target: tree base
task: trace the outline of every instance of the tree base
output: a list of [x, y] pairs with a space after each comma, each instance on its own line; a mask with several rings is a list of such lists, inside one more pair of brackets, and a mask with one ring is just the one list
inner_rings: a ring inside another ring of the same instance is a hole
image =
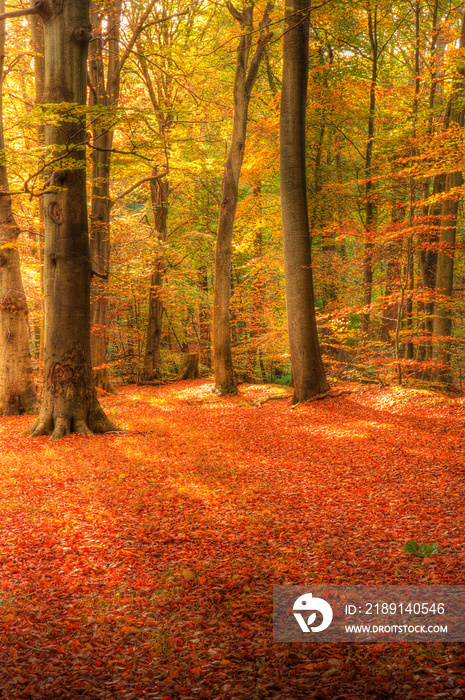
[[196, 379], [200, 377], [199, 368], [199, 353], [188, 353], [185, 362], [177, 378], [179, 380]]
[[221, 384], [223, 385], [216, 386], [213, 391], [217, 394], [220, 395], [237, 395], [238, 393], [238, 387], [235, 385], [230, 386], [232, 385]]
[[94, 381], [96, 388], [102, 389], [104, 392], [116, 395], [118, 393], [111, 383], [108, 375], [106, 370], [95, 370], [94, 373]]
[[47, 396], [44, 400], [37, 420], [27, 432], [33, 437], [49, 435], [51, 440], [55, 440], [68, 436], [73, 433], [83, 436], [89, 436], [111, 432], [122, 432], [120, 428], [107, 418], [95, 395], [90, 402], [87, 412], [84, 407], [75, 401], [71, 403], [65, 400], [55, 402], [52, 396]]
[[6, 398], [0, 395], [0, 416], [29, 415], [37, 415], [39, 411], [39, 403], [35, 389], [36, 388], [31, 385], [24, 393], [14, 394], [11, 391]]

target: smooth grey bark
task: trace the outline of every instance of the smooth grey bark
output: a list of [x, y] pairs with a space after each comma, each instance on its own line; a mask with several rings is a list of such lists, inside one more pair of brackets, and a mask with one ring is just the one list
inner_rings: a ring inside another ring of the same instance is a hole
[[116, 426], [107, 418], [97, 399], [92, 375], [90, 345], [90, 291], [91, 269], [88, 231], [85, 158], [86, 129], [85, 119], [87, 50], [91, 32], [89, 13], [89, 0], [50, 0], [40, 8], [44, 26], [45, 70], [44, 103], [55, 106], [55, 118], [50, 120], [45, 126], [45, 144], [54, 160], [50, 170], [50, 180], [44, 199], [45, 237], [44, 265], [45, 318], [44, 379], [43, 397], [38, 419], [29, 432], [34, 436], [50, 434], [52, 439], [60, 438], [73, 432], [85, 435], [117, 430]]
[[306, 177], [306, 104], [308, 73], [309, 17], [309, 0], [286, 0], [286, 30], [283, 37], [283, 73], [280, 124], [280, 179], [287, 317], [294, 391], [292, 403], [296, 404], [329, 390], [319, 347], [314, 301], [311, 248], [309, 229]]
[[240, 23], [241, 35], [236, 54], [236, 63], [233, 96], [234, 105], [233, 124], [230, 148], [224, 169], [222, 196], [220, 207], [215, 259], [215, 273], [212, 329], [213, 333], [213, 355], [216, 390], [224, 394], [237, 392], [236, 381], [234, 373], [231, 346], [230, 313], [232, 242], [234, 223], [238, 199], [239, 180], [245, 149], [249, 105], [251, 94], [266, 47], [272, 36], [268, 29], [270, 22], [269, 14], [272, 4], [267, 5], [260, 27], [260, 33], [255, 52], [249, 64], [249, 60], [253, 39], [253, 3], [246, 4], [242, 11], [238, 11], [231, 2], [227, 2], [227, 7], [234, 18]]
[[[37, 413], [38, 402], [33, 374], [29, 343], [28, 307], [22, 280], [18, 247], [19, 229], [13, 216], [11, 196], [1, 193], [9, 191], [7, 167], [5, 159], [5, 144], [3, 126], [3, 77], [5, 53], [5, 20], [0, 20], [0, 150], [1, 156], [0, 173], [0, 415], [16, 415], [22, 413]], [[0, 0], [0, 14], [5, 12], [5, 1]]]

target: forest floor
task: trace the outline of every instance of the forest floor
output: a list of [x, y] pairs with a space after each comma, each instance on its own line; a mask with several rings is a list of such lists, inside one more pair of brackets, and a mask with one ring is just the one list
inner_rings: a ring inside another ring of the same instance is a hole
[[[108, 414], [128, 432], [91, 438], [71, 437], [55, 443], [23, 435], [31, 418], [0, 418], [0, 697], [98, 700], [230, 698], [257, 698], [334, 700], [452, 698], [465, 696], [465, 644], [407, 643], [326, 644], [272, 643], [272, 584], [464, 584], [465, 400], [411, 389], [350, 386], [354, 393], [290, 408], [290, 400], [272, 400], [257, 408], [255, 401], [287, 390], [268, 386], [241, 386], [239, 395], [228, 399], [212, 395], [212, 382], [197, 380], [157, 387], [121, 386], [118, 395], [101, 398]], [[438, 544], [447, 554], [422, 558], [403, 552], [403, 545], [411, 539]]]

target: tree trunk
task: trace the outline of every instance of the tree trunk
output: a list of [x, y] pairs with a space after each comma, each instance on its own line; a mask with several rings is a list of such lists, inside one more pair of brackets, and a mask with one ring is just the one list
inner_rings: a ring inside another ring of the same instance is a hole
[[[35, 384], [33, 378], [32, 367], [29, 344], [28, 308], [22, 281], [18, 248], [19, 229], [14, 221], [10, 195], [0, 194], [0, 415], [16, 415], [22, 413], [37, 413], [38, 403]], [[5, 52], [5, 19], [0, 24], [0, 150], [3, 156], [5, 148], [3, 125], [3, 76]], [[9, 191], [7, 168], [3, 157], [0, 166], [0, 190]], [[6, 10], [4, 0], [0, 0], [0, 14]]]
[[[433, 336], [433, 346], [434, 376], [435, 380], [447, 384], [451, 384], [451, 360], [452, 310], [451, 306], [452, 296], [454, 260], [459, 198], [457, 194], [451, 194], [449, 199], [442, 204], [440, 231], [440, 246], [437, 261], [436, 286], [436, 293], [440, 298], [436, 298], [434, 305]], [[446, 180], [446, 192], [463, 185], [462, 172], [447, 173]]]
[[[107, 362], [108, 285], [110, 258], [110, 224], [111, 204], [109, 186], [110, 182], [111, 150], [113, 142], [113, 129], [106, 124], [102, 126], [94, 116], [92, 132], [94, 150], [92, 152], [92, 197], [90, 223], [90, 251], [93, 273], [91, 287], [91, 352], [95, 384], [106, 391], [114, 393], [106, 368]], [[91, 107], [98, 105], [110, 109], [118, 104], [120, 87], [119, 32], [122, 4], [121, 0], [111, 0], [103, 15], [100, 3], [91, 1], [91, 18], [94, 35], [90, 50], [89, 65], [90, 84], [89, 101]], [[108, 61], [106, 81], [103, 54], [103, 23], [104, 15], [107, 22]], [[108, 121], [109, 115], [103, 113], [103, 120]]]
[[365, 190], [365, 233], [366, 237], [363, 266], [363, 301], [365, 309], [362, 318], [361, 330], [363, 335], [368, 335], [370, 320], [370, 310], [372, 299], [373, 277], [373, 251], [374, 243], [373, 239], [376, 222], [376, 210], [374, 198], [374, 188], [372, 168], [373, 160], [373, 147], [375, 131], [376, 103], [376, 95], [378, 72], [378, 58], [377, 7], [373, 13], [368, 3], [368, 24], [371, 53], [372, 70], [370, 86], [370, 96], [365, 163], [365, 175], [366, 179]]
[[199, 310], [200, 349], [200, 361], [206, 366], [211, 368], [211, 337], [208, 298], [209, 287], [208, 282], [208, 268], [203, 264], [198, 271], [198, 285], [202, 295]]
[[216, 249], [213, 312], [213, 352], [215, 375], [215, 387], [221, 393], [233, 393], [237, 391], [232, 359], [230, 329], [231, 267], [233, 230], [238, 198], [239, 179], [244, 155], [247, 127], [249, 102], [260, 64], [267, 44], [271, 37], [267, 30], [270, 21], [267, 7], [261, 24], [260, 35], [255, 53], [248, 67], [248, 62], [253, 36], [253, 5], [246, 5], [241, 13], [229, 1], [227, 5], [233, 17], [239, 21], [241, 28], [241, 36], [236, 55], [236, 65], [234, 85], [234, 111], [231, 144], [224, 171], [222, 200], [220, 207]]
[[44, 103], [55, 106], [56, 119], [46, 124], [45, 135], [46, 146], [56, 159], [50, 171], [49, 186], [44, 198], [45, 222], [44, 276], [45, 288], [45, 334], [43, 399], [38, 419], [31, 429], [32, 436], [51, 434], [52, 439], [60, 438], [72, 432], [88, 435], [117, 429], [106, 416], [98, 402], [92, 376], [90, 346], [90, 290], [91, 268], [88, 233], [86, 190], [85, 149], [86, 136], [84, 110], [86, 98], [86, 59], [91, 30], [89, 15], [89, 0], [50, 0], [42, 13], [44, 22], [45, 74]]
[[186, 358], [183, 365], [177, 378], [179, 380], [196, 379], [200, 376], [199, 369], [199, 353], [187, 353], [185, 357]]
[[286, 0], [287, 27], [283, 39], [283, 71], [280, 128], [280, 158], [281, 200], [287, 313], [291, 360], [294, 387], [293, 404], [307, 400], [315, 395], [329, 390], [319, 348], [314, 301], [311, 253], [306, 186], [306, 103], [308, 72], [309, 12], [308, 0]]
[[[419, 303], [419, 310], [423, 317], [421, 324], [422, 334], [422, 341], [418, 344], [417, 357], [417, 364], [425, 362], [424, 366], [418, 368], [418, 372], [423, 379], [431, 379], [431, 363], [433, 355], [432, 335], [433, 331], [434, 303], [433, 299], [436, 282], [437, 260], [437, 246], [441, 205], [434, 202], [423, 207], [423, 213], [427, 224], [425, 233], [419, 236], [420, 250], [420, 278], [423, 289], [428, 290], [429, 294], [429, 300]], [[435, 104], [437, 95], [441, 96], [440, 86], [444, 79], [444, 70], [438, 70], [438, 62], [443, 59], [446, 43], [442, 30], [442, 24], [439, 19], [439, 0], [435, 0], [433, 8], [432, 29], [429, 57], [429, 68], [431, 75], [428, 104], [429, 108], [427, 135], [430, 139], [434, 131], [434, 116]], [[433, 182], [433, 196], [444, 191], [445, 181], [445, 173], [435, 175]], [[423, 197], [426, 201], [430, 197], [431, 178], [427, 177], [424, 183]]]
[[[433, 335], [433, 342], [434, 378], [439, 382], [450, 384], [452, 380], [451, 368], [452, 328], [452, 299], [455, 245], [457, 228], [458, 206], [461, 193], [454, 190], [462, 187], [464, 181], [462, 171], [446, 173], [445, 184], [445, 193], [451, 193], [443, 202], [441, 212], [436, 280], [436, 300], [434, 306]], [[463, 129], [465, 117], [464, 99], [465, 87], [465, 68], [460, 64], [456, 69], [457, 75], [454, 83], [446, 121], [448, 126], [457, 126]], [[460, 46], [462, 52], [465, 47], [465, 13], [462, 19]]]
[[[160, 352], [162, 329], [163, 303], [161, 294], [165, 269], [165, 264], [162, 256], [158, 250], [152, 272], [149, 296], [149, 307], [146, 348], [144, 362], [144, 370], [143, 377], [148, 382], [160, 377]], [[159, 242], [165, 242], [167, 237], [167, 228], [169, 185], [168, 177], [155, 180], [150, 183], [151, 198], [154, 217], [154, 226], [155, 234]], [[156, 175], [156, 167], [151, 174]]]
[[[41, 17], [37, 15], [32, 15], [29, 19], [31, 31], [32, 46], [34, 53], [34, 74], [35, 96], [35, 106], [40, 105], [43, 101], [44, 79], [45, 64], [44, 61], [44, 34], [43, 23]], [[43, 289], [44, 285], [43, 274], [43, 246], [44, 224], [44, 213], [43, 196], [39, 196], [37, 204], [38, 208], [39, 228], [38, 243], [37, 247], [40, 270], [40, 287], [43, 297]], [[38, 347], [39, 349], [39, 366], [43, 367], [44, 351], [44, 306], [42, 299], [41, 308], [39, 339]], [[43, 147], [45, 137], [43, 123], [38, 123], [36, 127], [38, 142]]]

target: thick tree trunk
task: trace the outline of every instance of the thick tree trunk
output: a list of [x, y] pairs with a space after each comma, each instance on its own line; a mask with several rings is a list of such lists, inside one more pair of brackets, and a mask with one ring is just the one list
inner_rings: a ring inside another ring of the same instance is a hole
[[[160, 377], [160, 353], [162, 330], [163, 304], [162, 297], [162, 289], [165, 270], [165, 263], [161, 254], [158, 250], [152, 272], [149, 296], [149, 309], [143, 379], [147, 381], [151, 381]], [[159, 242], [165, 242], [167, 237], [167, 228], [169, 185], [168, 177], [154, 180], [150, 183], [151, 200], [154, 216], [154, 224], [155, 234]], [[156, 176], [157, 172], [155, 167], [151, 175]]]
[[286, 0], [287, 27], [283, 39], [283, 72], [280, 129], [281, 153], [280, 157], [281, 199], [287, 314], [294, 391], [293, 404], [307, 400], [315, 395], [329, 390], [319, 348], [314, 302], [312, 268], [306, 187], [306, 103], [308, 72], [309, 14], [308, 0]]
[[[0, 414], [10, 415], [24, 413], [37, 413], [38, 403], [35, 384], [33, 378], [29, 341], [28, 307], [22, 281], [18, 248], [19, 231], [13, 216], [10, 196], [0, 193]], [[8, 191], [8, 177], [4, 154], [5, 145], [3, 127], [3, 80], [5, 37], [5, 19], [0, 24], [0, 150], [2, 157], [0, 168], [0, 191]], [[4, 0], [0, 0], [0, 14], [6, 10]]]
[[31, 429], [32, 436], [51, 434], [52, 439], [63, 437], [73, 431], [82, 434], [99, 433], [117, 429], [105, 415], [97, 400], [92, 374], [90, 348], [90, 290], [91, 266], [89, 249], [86, 194], [85, 146], [86, 137], [84, 110], [86, 94], [86, 68], [87, 48], [91, 33], [89, 14], [89, 0], [49, 0], [42, 15], [44, 22], [45, 65], [44, 103], [56, 106], [56, 119], [47, 124], [45, 132], [46, 144], [57, 160], [51, 170], [49, 188], [44, 198], [45, 222], [44, 278], [45, 284], [45, 316], [44, 393], [38, 419]]
[[199, 369], [199, 353], [187, 353], [185, 357], [184, 363], [177, 378], [179, 380], [196, 379], [200, 376]]
[[253, 36], [253, 5], [246, 5], [241, 13], [229, 1], [227, 6], [233, 16], [240, 22], [241, 36], [236, 55], [236, 65], [234, 85], [234, 111], [231, 144], [224, 170], [223, 191], [220, 207], [216, 249], [213, 312], [213, 353], [216, 390], [222, 393], [233, 393], [237, 392], [231, 349], [230, 314], [232, 242], [233, 230], [238, 198], [239, 181], [245, 147], [250, 96], [266, 46], [271, 36], [266, 30], [270, 22], [267, 7], [261, 25], [260, 35], [255, 53], [248, 68], [248, 62]]

